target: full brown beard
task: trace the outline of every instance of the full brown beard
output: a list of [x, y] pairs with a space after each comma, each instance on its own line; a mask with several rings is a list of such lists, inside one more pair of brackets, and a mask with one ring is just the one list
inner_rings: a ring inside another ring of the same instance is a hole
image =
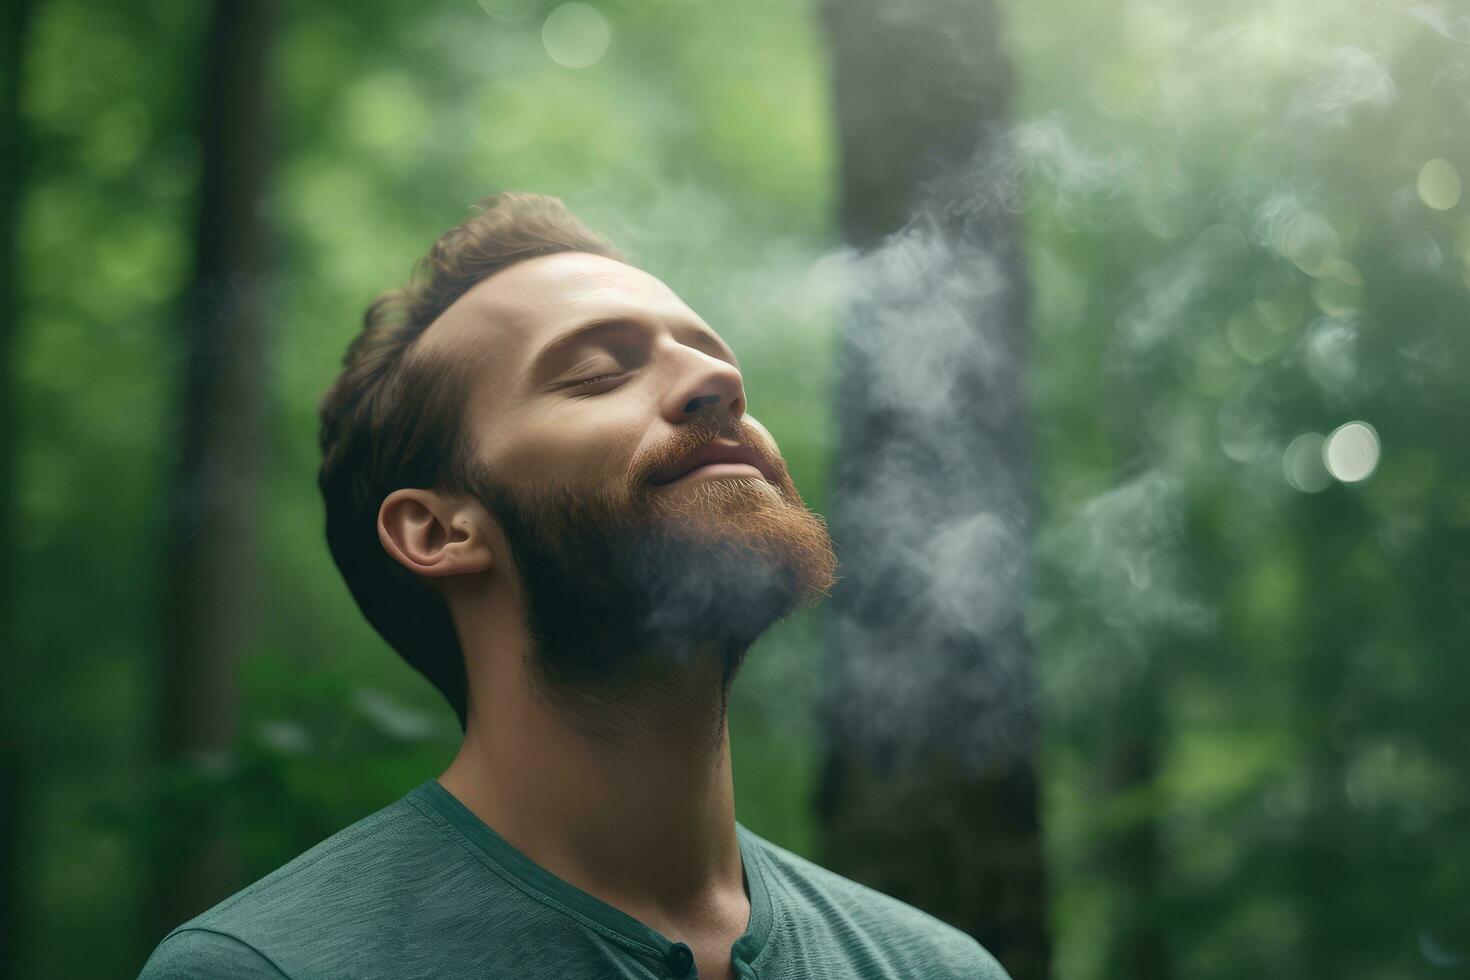
[[[630, 737], [667, 699], [687, 698], [692, 676], [697, 690], [708, 675], [710, 705], [722, 708], [747, 650], [764, 630], [797, 609], [819, 603], [834, 583], [837, 563], [825, 521], [805, 506], [780, 455], [750, 428], [732, 417], [705, 416], [680, 428], [677, 439], [635, 463], [624, 486], [597, 490], [558, 485], [522, 489], [480, 473], [473, 482], [480, 498], [501, 523], [521, 587], [532, 677], [540, 693], [586, 729], [606, 738]], [[731, 438], [762, 453], [776, 477], [772, 483], [755, 477], [695, 480], [668, 491], [652, 487], [649, 478], [715, 437]]]

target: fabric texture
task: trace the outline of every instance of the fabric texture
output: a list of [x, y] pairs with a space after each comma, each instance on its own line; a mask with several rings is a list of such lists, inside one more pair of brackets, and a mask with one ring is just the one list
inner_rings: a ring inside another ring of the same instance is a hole
[[[432, 778], [401, 799], [340, 832], [168, 934], [144, 966], [139, 980], [209, 977], [227, 980], [349, 978], [505, 978], [509, 980], [662, 980], [697, 976], [689, 948], [540, 867], [489, 827]], [[746, 933], [732, 946], [731, 963], [742, 980], [889, 980], [1010, 980], [1004, 970], [975, 939], [917, 909], [822, 868], [736, 825], [751, 911]]]

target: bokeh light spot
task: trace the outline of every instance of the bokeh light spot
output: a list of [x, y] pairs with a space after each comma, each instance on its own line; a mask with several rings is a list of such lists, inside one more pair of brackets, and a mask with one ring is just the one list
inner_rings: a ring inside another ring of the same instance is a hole
[[1376, 468], [1380, 457], [1380, 442], [1375, 429], [1366, 422], [1354, 421], [1338, 427], [1326, 439], [1322, 449], [1322, 460], [1330, 474], [1340, 481], [1347, 483], [1359, 482], [1368, 478]]
[[1299, 301], [1284, 299], [1257, 299], [1251, 304], [1254, 311], [1266, 325], [1275, 331], [1284, 334], [1292, 332], [1300, 326], [1304, 315], [1304, 311]]
[[1271, 440], [1271, 417], [1249, 394], [1238, 393], [1223, 402], [1216, 416], [1219, 447], [1229, 459], [1244, 463], [1253, 461], [1264, 451], [1268, 450]]
[[1331, 475], [1324, 466], [1322, 449], [1326, 439], [1320, 433], [1308, 432], [1299, 435], [1291, 441], [1283, 454], [1283, 470], [1285, 478], [1289, 485], [1302, 492], [1315, 493], [1325, 489], [1331, 482]]
[[1331, 275], [1335, 269], [1341, 244], [1341, 239], [1332, 224], [1320, 214], [1303, 210], [1292, 217], [1283, 232], [1281, 242], [1281, 251], [1306, 274], [1316, 277]]
[[1460, 177], [1455, 167], [1448, 161], [1442, 158], [1437, 158], [1429, 161], [1421, 168], [1416, 183], [1417, 194], [1426, 206], [1438, 210], [1450, 210], [1458, 204], [1462, 190]]
[[609, 47], [611, 31], [608, 21], [594, 7], [581, 3], [565, 3], [550, 12], [543, 25], [542, 34], [543, 43], [549, 56], [560, 65], [571, 68], [586, 68], [600, 61]]
[[1250, 252], [1250, 245], [1244, 233], [1234, 226], [1227, 224], [1216, 224], [1207, 228], [1199, 234], [1192, 245], [1192, 249], [1201, 265], [1213, 268], [1228, 265], [1248, 256]]
[[1325, 277], [1312, 282], [1311, 295], [1314, 303], [1322, 312], [1331, 316], [1342, 316], [1361, 308], [1362, 292], [1360, 284], [1346, 282], [1336, 277]]
[[1284, 340], [1284, 332], [1260, 315], [1256, 307], [1252, 305], [1237, 312], [1228, 321], [1225, 329], [1228, 342], [1237, 355], [1250, 364], [1262, 364], [1279, 350]]
[[287, 720], [276, 719], [262, 722], [256, 728], [257, 737], [263, 744], [280, 753], [294, 755], [306, 753], [311, 749], [312, 740], [309, 732], [299, 723]]
[[1470, 909], [1461, 909], [1447, 914], [1422, 928], [1419, 933], [1419, 944], [1421, 952], [1427, 961], [1437, 967], [1448, 968], [1459, 966], [1470, 960], [1470, 924]]
[[1328, 276], [1344, 284], [1351, 286], [1360, 286], [1364, 283], [1360, 271], [1351, 262], [1339, 257], [1332, 260], [1329, 265]]

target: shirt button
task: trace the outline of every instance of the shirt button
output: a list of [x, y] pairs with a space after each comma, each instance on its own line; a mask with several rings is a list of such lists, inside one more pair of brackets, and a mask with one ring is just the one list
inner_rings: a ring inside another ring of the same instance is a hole
[[689, 947], [683, 943], [676, 943], [668, 951], [665, 958], [666, 964], [674, 977], [682, 977], [689, 973], [694, 964], [694, 957]]

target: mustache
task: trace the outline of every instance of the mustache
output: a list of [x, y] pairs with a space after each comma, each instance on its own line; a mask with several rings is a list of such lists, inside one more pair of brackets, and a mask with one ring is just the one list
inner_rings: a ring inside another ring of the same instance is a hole
[[648, 453], [636, 468], [636, 486], [647, 487], [656, 474], [672, 466], [712, 440], [721, 439], [732, 441], [759, 454], [767, 463], [783, 484], [789, 480], [784, 460], [774, 446], [741, 418], [736, 418], [726, 413], [709, 413], [682, 425], [667, 443]]

